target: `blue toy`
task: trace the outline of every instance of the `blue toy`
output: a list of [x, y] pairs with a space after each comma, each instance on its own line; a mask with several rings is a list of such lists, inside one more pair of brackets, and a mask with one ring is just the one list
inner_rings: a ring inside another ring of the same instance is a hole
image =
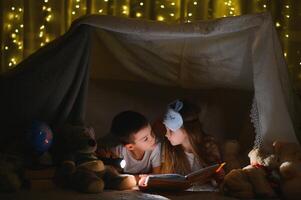
[[35, 153], [42, 154], [46, 152], [50, 147], [52, 143], [53, 139], [53, 134], [51, 129], [46, 123], [37, 121], [33, 121], [28, 134], [29, 143], [31, 147]]

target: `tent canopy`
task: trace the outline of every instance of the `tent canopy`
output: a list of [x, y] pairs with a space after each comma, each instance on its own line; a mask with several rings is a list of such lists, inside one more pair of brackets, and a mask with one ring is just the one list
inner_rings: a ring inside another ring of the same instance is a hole
[[[254, 95], [251, 116], [256, 129], [256, 145], [269, 144], [275, 139], [291, 142], [297, 142], [295, 124], [296, 114], [294, 100], [282, 51], [270, 14], [256, 14], [183, 24], [172, 24], [132, 19], [118, 18], [110, 16], [98, 16], [94, 15], [83, 18], [75, 22], [67, 33], [45, 46], [25, 60], [14, 70], [0, 77], [1, 101], [1, 126], [5, 128], [16, 127], [25, 127], [34, 119], [44, 120], [54, 126], [67, 122], [85, 122], [86, 102], [89, 79], [110, 80], [116, 83], [122, 81], [145, 85], [149, 84], [177, 90], [202, 91], [224, 89], [249, 91]], [[98, 103], [101, 108], [107, 105]]]

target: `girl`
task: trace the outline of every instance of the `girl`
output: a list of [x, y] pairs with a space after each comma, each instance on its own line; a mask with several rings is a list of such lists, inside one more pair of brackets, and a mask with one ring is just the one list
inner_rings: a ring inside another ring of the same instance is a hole
[[[202, 126], [198, 118], [200, 110], [197, 106], [187, 101], [181, 100], [177, 100], [169, 104], [163, 123], [166, 128], [166, 133], [165, 135], [168, 140], [163, 143], [163, 156], [162, 173], [178, 173], [184, 175], [186, 175], [201, 168], [214, 164], [221, 163], [221, 156], [217, 145], [213, 137], [204, 133]], [[223, 178], [223, 173], [221, 173], [219, 178]]]

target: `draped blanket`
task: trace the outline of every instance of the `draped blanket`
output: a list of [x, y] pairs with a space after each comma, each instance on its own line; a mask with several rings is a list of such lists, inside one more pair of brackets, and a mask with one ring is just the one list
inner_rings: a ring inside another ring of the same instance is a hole
[[297, 114], [284, 57], [270, 14], [264, 14], [249, 15], [183, 24], [178, 24], [158, 22], [93, 15], [82, 18], [75, 22], [67, 33], [39, 50], [21, 63], [13, 70], [1, 76], [0, 81], [0, 89], [1, 97], [0, 101], [1, 115], [0, 122], [2, 128], [15, 127], [26, 127], [33, 119], [39, 119], [47, 122], [54, 126], [67, 122], [85, 122], [85, 102], [89, 79], [121, 80], [150, 83], [158, 85], [200, 90], [207, 89], [226, 88], [253, 91], [254, 95], [252, 115], [257, 135], [255, 145], [267, 144], [276, 139], [297, 143], [295, 118]]

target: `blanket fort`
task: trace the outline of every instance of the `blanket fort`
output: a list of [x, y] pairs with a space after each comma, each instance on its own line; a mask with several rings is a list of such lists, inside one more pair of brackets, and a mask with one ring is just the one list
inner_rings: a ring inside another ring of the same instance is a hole
[[185, 24], [173, 24], [135, 19], [129, 19], [107, 16], [91, 15], [76, 21], [67, 33], [44, 47], [19, 64], [15, 70], [1, 76], [0, 81], [0, 90], [1, 94], [0, 103], [1, 117], [0, 121], [3, 133], [8, 133], [11, 127], [25, 127], [35, 119], [40, 119], [54, 126], [67, 122], [80, 122], [85, 121], [85, 103], [88, 87], [87, 81], [91, 78], [118, 80], [127, 80], [137, 82], [145, 82], [160, 85], [194, 89], [230, 88], [242, 90], [254, 91], [252, 117], [256, 130], [256, 136], [255, 146], [271, 147], [272, 141], [298, 142], [296, 135], [297, 115], [294, 99], [282, 50], [270, 14], [258, 14], [224, 18]]

